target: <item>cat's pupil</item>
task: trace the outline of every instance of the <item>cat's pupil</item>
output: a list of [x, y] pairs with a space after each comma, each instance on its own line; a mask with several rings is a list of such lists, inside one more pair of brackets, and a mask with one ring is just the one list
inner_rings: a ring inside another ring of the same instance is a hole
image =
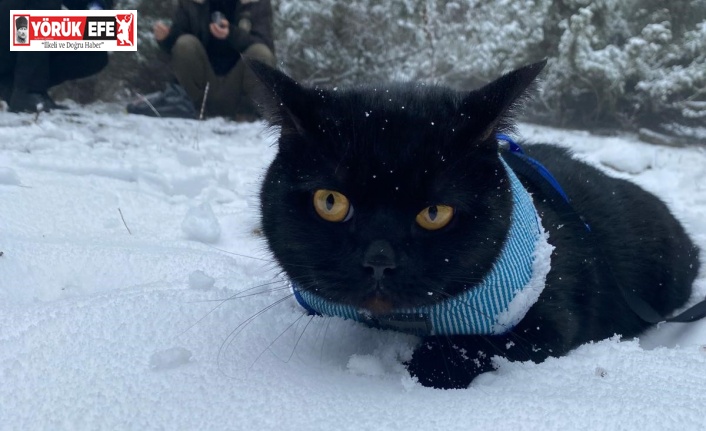
[[330, 193], [327, 197], [326, 200], [326, 209], [329, 211], [331, 211], [334, 205], [335, 201], [334, 195]]
[[429, 219], [434, 222], [438, 214], [438, 210], [437, 206], [432, 206], [428, 208], [428, 211]]

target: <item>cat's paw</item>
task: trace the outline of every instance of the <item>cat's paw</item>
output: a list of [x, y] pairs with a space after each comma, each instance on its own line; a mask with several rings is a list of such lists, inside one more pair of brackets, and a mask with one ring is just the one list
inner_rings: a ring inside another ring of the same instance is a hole
[[414, 377], [424, 386], [442, 389], [458, 389], [467, 388], [473, 379], [480, 374], [494, 369], [490, 357], [483, 352], [476, 351], [471, 353], [462, 343], [457, 343], [452, 339], [444, 337], [425, 339], [425, 341], [414, 351], [411, 361], [406, 364], [409, 372]]

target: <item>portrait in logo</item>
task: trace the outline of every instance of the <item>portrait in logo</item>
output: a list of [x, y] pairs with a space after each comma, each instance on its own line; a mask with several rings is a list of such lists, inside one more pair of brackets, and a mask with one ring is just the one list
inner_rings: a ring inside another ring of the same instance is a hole
[[19, 16], [15, 18], [15, 38], [14, 43], [17, 45], [29, 45], [29, 30], [28, 32], [29, 24], [29, 17], [25, 16]]

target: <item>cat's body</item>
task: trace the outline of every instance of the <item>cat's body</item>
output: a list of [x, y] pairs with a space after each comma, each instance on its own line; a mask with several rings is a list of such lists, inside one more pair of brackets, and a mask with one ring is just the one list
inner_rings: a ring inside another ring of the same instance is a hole
[[[507, 115], [544, 65], [532, 65], [507, 75], [481, 89], [465, 94], [438, 87], [413, 84], [333, 90], [303, 89], [281, 73], [255, 63], [266, 90], [260, 101], [270, 122], [280, 127], [279, 152], [269, 169], [261, 193], [263, 230], [275, 258], [298, 288], [381, 318], [403, 307], [429, 306], [471, 289], [491, 270], [507, 239], [514, 207], [495, 134], [512, 128]], [[524, 150], [548, 168], [569, 196], [574, 212], [558, 211], [544, 188], [520, 173], [514, 172], [530, 193], [552, 246], [551, 269], [540, 297], [516, 326], [501, 334], [457, 335], [426, 335], [407, 366], [423, 385], [448, 388], [467, 386], [475, 376], [492, 368], [491, 358], [497, 354], [512, 360], [542, 360], [549, 356], [561, 356], [582, 343], [618, 334], [630, 338], [650, 326], [631, 311], [619, 288], [632, 290], [665, 316], [686, 302], [699, 266], [698, 251], [662, 201], [629, 182], [611, 177], [572, 158], [565, 150], [547, 145], [530, 145]]]

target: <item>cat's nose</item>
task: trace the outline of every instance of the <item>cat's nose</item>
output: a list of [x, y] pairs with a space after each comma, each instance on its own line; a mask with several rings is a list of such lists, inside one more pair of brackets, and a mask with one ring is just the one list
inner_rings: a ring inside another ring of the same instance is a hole
[[371, 268], [373, 277], [376, 280], [381, 280], [386, 270], [390, 270], [396, 268], [395, 252], [391, 244], [385, 240], [377, 240], [372, 242], [365, 252], [362, 263], [364, 268]]

